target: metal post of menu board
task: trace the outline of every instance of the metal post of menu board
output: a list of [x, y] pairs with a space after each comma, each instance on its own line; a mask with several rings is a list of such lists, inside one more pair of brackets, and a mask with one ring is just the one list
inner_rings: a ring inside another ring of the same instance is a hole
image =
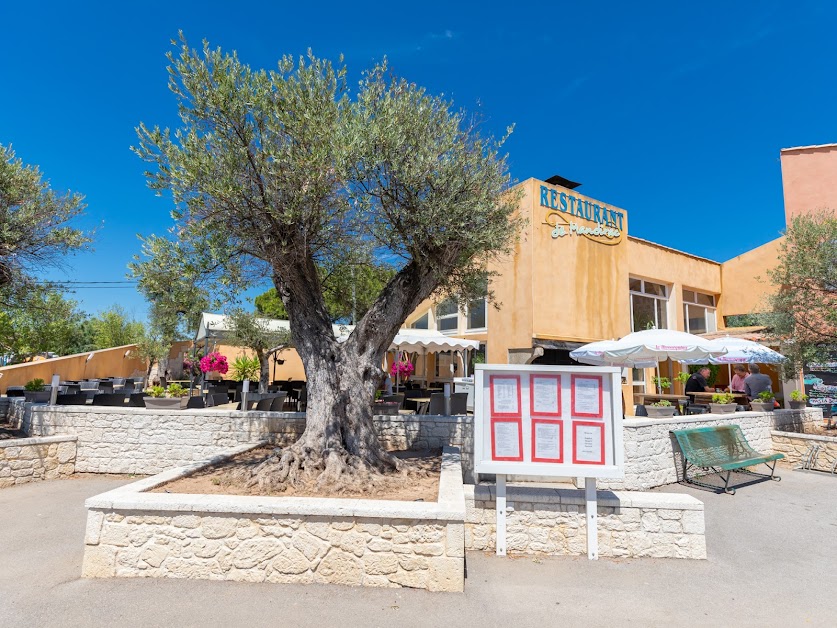
[[506, 476], [502, 474], [496, 474], [496, 555], [501, 556], [506, 556]]
[[597, 501], [596, 478], [585, 478], [585, 489], [587, 542], [588, 560], [597, 560], [598, 556], [597, 521]]

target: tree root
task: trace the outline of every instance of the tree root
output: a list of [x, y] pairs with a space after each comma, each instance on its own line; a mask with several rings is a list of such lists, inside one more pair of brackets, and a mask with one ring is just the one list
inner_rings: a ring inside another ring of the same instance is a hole
[[235, 466], [224, 473], [221, 484], [241, 484], [262, 494], [284, 493], [291, 489], [295, 492], [307, 492], [330, 496], [353, 494], [383, 495], [389, 491], [402, 488], [415, 478], [429, 476], [428, 471], [420, 465], [383, 451], [374, 455], [371, 462], [360, 456], [351, 454], [343, 449], [330, 449], [321, 452], [297, 443], [284, 448], [277, 448], [266, 458], [255, 463]]

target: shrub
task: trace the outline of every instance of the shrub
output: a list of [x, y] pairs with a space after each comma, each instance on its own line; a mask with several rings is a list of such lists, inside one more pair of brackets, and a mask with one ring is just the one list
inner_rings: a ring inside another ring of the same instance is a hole
[[254, 380], [258, 380], [260, 373], [260, 363], [257, 357], [249, 358], [245, 356], [240, 356], [233, 361], [231, 377], [234, 381]]
[[656, 402], [655, 402], [649, 405], [656, 407], [671, 407], [672, 403], [670, 401], [666, 400], [660, 400]]
[[36, 378], [26, 383], [24, 387], [26, 391], [35, 392], [39, 392], [44, 390], [44, 380], [40, 378]]
[[161, 398], [165, 396], [166, 390], [161, 386], [152, 386], [147, 389], [146, 392], [150, 397]]
[[775, 397], [774, 393], [770, 391], [763, 391], [758, 394], [758, 399], [763, 402], [768, 402], [774, 399]]
[[718, 404], [730, 404], [734, 403], [734, 396], [729, 393], [717, 393], [712, 395], [712, 402]]
[[808, 400], [808, 395], [803, 392], [799, 390], [792, 391], [790, 396], [792, 401], [802, 401], [804, 402]]
[[181, 397], [189, 395], [189, 390], [184, 387], [178, 383], [172, 383], [167, 387], [166, 393], [168, 397]]

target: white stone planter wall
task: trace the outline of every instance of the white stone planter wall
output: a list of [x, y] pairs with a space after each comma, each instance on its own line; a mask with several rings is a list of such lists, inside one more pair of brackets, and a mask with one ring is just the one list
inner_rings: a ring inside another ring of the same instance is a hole
[[411, 587], [439, 591], [463, 591], [464, 582], [464, 524], [465, 508], [458, 451], [448, 448], [444, 453], [438, 503], [345, 499], [195, 495], [144, 492], [205, 465], [201, 464], [173, 470], [86, 500], [88, 515], [83, 566], [83, 577], [166, 577], [286, 583], [327, 583], [384, 587]]
[[[217, 410], [185, 410], [173, 412], [140, 408], [127, 408], [80, 406], [37, 406], [32, 409], [27, 433], [35, 435], [73, 434], [79, 436], [78, 467], [79, 472], [155, 474], [174, 467], [204, 460], [234, 446], [268, 440], [279, 445], [293, 442], [303, 433], [305, 425], [304, 413], [245, 412]], [[374, 420], [384, 446], [393, 449], [418, 449], [456, 446], [466, 451], [466, 479], [472, 479], [473, 417], [406, 416], [377, 416]]]
[[[691, 496], [679, 494], [629, 492], [598, 492], [598, 550], [601, 557], [706, 558], [703, 502]], [[587, 555], [584, 491], [535, 487], [507, 486], [507, 504], [512, 510], [507, 517], [507, 550], [508, 554]], [[496, 531], [495, 490], [493, 485], [466, 485], [465, 490], [466, 507], [465, 544], [467, 550], [496, 551]]]
[[41, 438], [11, 439], [0, 440], [0, 488], [36, 481], [71, 476], [75, 471], [76, 449], [76, 436], [56, 436]]
[[4, 420], [6, 419], [10, 403], [10, 399], [4, 396], [0, 396], [0, 420]]
[[792, 433], [785, 431], [773, 431], [771, 434], [774, 451], [785, 454], [785, 459], [781, 462], [795, 466], [802, 465], [812, 446], [817, 446], [812, 469], [830, 472], [837, 460], [837, 436], [822, 436], [810, 434]]
[[793, 428], [823, 420], [821, 409], [808, 408], [803, 410], [777, 410], [765, 413], [743, 412], [721, 415], [710, 414], [675, 417], [668, 419], [624, 419], [625, 464], [625, 478], [620, 480], [600, 479], [597, 484], [599, 488], [640, 491], [679, 481], [678, 473], [681, 468], [679, 447], [669, 431], [696, 427], [738, 424], [753, 448], [761, 452], [769, 453], [773, 451], [772, 430], [783, 427]]

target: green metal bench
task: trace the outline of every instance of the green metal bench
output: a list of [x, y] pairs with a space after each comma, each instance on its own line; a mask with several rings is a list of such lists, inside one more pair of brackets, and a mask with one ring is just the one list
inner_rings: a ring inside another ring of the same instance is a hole
[[[784, 454], [763, 454], [753, 449], [747, 441], [739, 425], [726, 425], [703, 427], [671, 431], [678, 443], [682, 453], [683, 463], [683, 479], [687, 482], [713, 489], [717, 487], [689, 478], [688, 473], [691, 468], [699, 468], [710, 469], [724, 479], [724, 491], [729, 494], [735, 494], [735, 489], [729, 487], [729, 482], [732, 471], [739, 470], [746, 473], [779, 481], [781, 477], [774, 475], [777, 460], [784, 458]], [[767, 464], [771, 471], [770, 475], [750, 471], [745, 468], [762, 463]]]

